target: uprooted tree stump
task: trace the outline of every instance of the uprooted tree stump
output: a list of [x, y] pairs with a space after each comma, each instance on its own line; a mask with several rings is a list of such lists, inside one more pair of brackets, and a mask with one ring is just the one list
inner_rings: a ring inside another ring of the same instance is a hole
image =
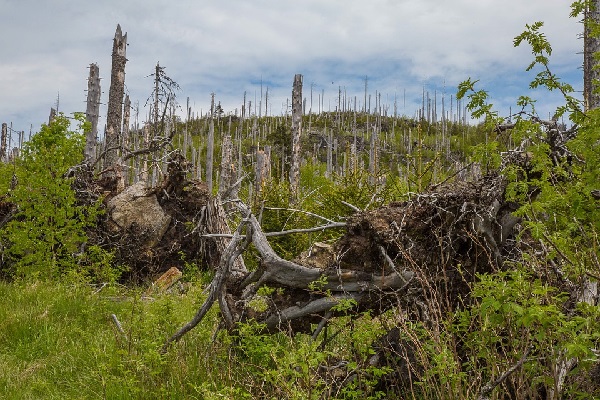
[[88, 245], [97, 245], [114, 253], [114, 264], [128, 267], [122, 279], [129, 282], [144, 282], [157, 276], [175, 266], [184, 270], [186, 263], [194, 263], [202, 269], [216, 268], [224, 246], [222, 238], [209, 238], [202, 236], [208, 233], [222, 233], [224, 228], [217, 222], [224, 217], [215, 215], [216, 210], [211, 204], [211, 197], [204, 182], [185, 179], [189, 164], [182, 155], [174, 154], [168, 162], [167, 174], [162, 184], [154, 188], [147, 188], [145, 182], [141, 181], [118, 192], [116, 181], [107, 177], [96, 181], [90, 171], [82, 171], [76, 175], [74, 185], [79, 201], [83, 204], [94, 204], [100, 199], [105, 212], [96, 225], [88, 231]]
[[[244, 205], [240, 206], [243, 219], [224, 252], [207, 301], [194, 319], [167, 342], [164, 349], [199, 322], [212, 303], [218, 300], [226, 328], [234, 329], [237, 323], [252, 319], [264, 325], [267, 332], [280, 330], [310, 332], [312, 327], [335, 315], [336, 304], [350, 299], [355, 312], [369, 310], [375, 315], [399, 305], [423, 321], [430, 319], [428, 305], [434, 303], [448, 310], [453, 309], [468, 300], [469, 286], [477, 274], [498, 270], [513, 249], [511, 238], [517, 219], [511, 216], [514, 207], [503, 200], [505, 181], [501, 176], [490, 175], [476, 182], [452, 183], [432, 192], [414, 196], [411, 200], [375, 210], [355, 213], [346, 223], [346, 234], [333, 245], [316, 244], [311, 251], [292, 261], [281, 258], [271, 247], [256, 218]], [[232, 262], [243, 253], [251, 242], [260, 255], [260, 264], [254, 272], [232, 268]], [[250, 305], [262, 285], [277, 289], [263, 301], [266, 306], [257, 310]]]

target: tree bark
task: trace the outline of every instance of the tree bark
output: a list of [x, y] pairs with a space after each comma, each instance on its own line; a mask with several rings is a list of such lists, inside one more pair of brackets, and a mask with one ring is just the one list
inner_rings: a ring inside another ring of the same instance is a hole
[[207, 148], [206, 165], [206, 181], [208, 188], [209, 193], [212, 193], [213, 181], [213, 167], [214, 145], [214, 92], [211, 95], [211, 101], [210, 120], [209, 127]]
[[600, 78], [600, 71], [598, 68], [598, 62], [594, 57], [600, 50], [600, 38], [592, 33], [594, 27], [600, 25], [600, 0], [591, 0], [584, 16], [584, 105], [585, 111], [600, 107], [600, 95], [598, 91], [597, 83]]
[[255, 189], [257, 194], [261, 192], [267, 183], [271, 173], [271, 155], [270, 146], [265, 146], [263, 150], [257, 150], [256, 153], [255, 178]]
[[221, 163], [220, 170], [219, 193], [220, 200], [226, 200], [230, 198], [235, 198], [233, 188], [236, 178], [236, 172], [235, 165], [233, 162], [233, 143], [230, 134], [225, 134], [223, 138], [221, 146]]
[[378, 137], [377, 124], [374, 125], [370, 138], [369, 161], [369, 181], [372, 185], [376, 184], [377, 180], [377, 173], [378, 151], [379, 142]]
[[104, 169], [107, 170], [110, 177], [115, 177], [119, 174], [115, 171], [119, 168], [118, 151], [122, 116], [125, 74], [127, 34], [123, 35], [119, 24], [116, 31], [113, 43], [111, 81], [109, 93], [109, 97], [107, 119], [107, 125], [105, 137], [105, 144]]
[[101, 91], [99, 73], [99, 68], [97, 64], [91, 63], [89, 69], [88, 88], [86, 114], [86, 120], [90, 122], [92, 128], [86, 133], [85, 160], [91, 165], [95, 164], [98, 129], [98, 122]]
[[299, 186], [300, 164], [301, 151], [300, 142], [302, 130], [302, 82], [303, 78], [301, 74], [296, 74], [294, 78], [292, 97], [292, 112], [291, 143], [292, 157], [290, 169], [290, 184], [293, 200], [297, 199]]
[[0, 140], [0, 162], [6, 162], [7, 160], [7, 136], [8, 130], [7, 125], [6, 123], [2, 123], [1, 133]]

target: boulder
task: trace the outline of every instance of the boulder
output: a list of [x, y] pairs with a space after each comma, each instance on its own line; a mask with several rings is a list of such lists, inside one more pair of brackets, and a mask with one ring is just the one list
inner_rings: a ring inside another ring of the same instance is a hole
[[155, 194], [147, 191], [145, 182], [141, 181], [131, 186], [130, 186], [114, 197], [108, 203], [108, 208], [112, 221], [122, 230], [128, 230], [134, 226], [145, 238], [144, 246], [150, 248], [154, 247], [161, 239], [167, 230], [171, 221], [171, 216], [165, 213], [159, 203]]

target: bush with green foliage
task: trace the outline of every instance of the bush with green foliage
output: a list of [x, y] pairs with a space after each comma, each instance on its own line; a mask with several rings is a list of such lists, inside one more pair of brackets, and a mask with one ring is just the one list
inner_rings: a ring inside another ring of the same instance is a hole
[[70, 130], [70, 120], [62, 114], [53, 119], [50, 124], [44, 126], [25, 143], [21, 153], [11, 164], [0, 164], [0, 192], [6, 193], [4, 200], [16, 207], [16, 214], [0, 230], [2, 259], [1, 270], [5, 276], [32, 279], [54, 279], [71, 273], [83, 278], [92, 271], [100, 278], [108, 278], [102, 274], [110, 272], [110, 255], [96, 247], [85, 250], [86, 237], [85, 229], [95, 223], [99, 210], [97, 206], [80, 206], [71, 185], [74, 179], [67, 176], [68, 171], [83, 160], [84, 135], [85, 123], [82, 115], [76, 115], [75, 119], [79, 124], [76, 130]]

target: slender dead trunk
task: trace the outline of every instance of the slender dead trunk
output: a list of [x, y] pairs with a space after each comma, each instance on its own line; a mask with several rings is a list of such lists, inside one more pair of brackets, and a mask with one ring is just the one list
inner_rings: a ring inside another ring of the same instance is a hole
[[124, 146], [128, 146], [129, 134], [129, 129], [131, 110], [131, 102], [128, 94], [125, 97], [123, 111], [122, 137], [123, 135], [122, 141]]
[[325, 135], [327, 143], [327, 156], [326, 175], [327, 179], [332, 177], [333, 163], [333, 134], [331, 129], [328, 133], [327, 128], [325, 128]]
[[48, 124], [51, 124], [54, 119], [55, 119], [57, 114], [57, 110], [55, 108], [51, 107], [49, 117]]
[[598, 62], [595, 56], [600, 50], [600, 39], [597, 34], [593, 34], [594, 27], [600, 24], [600, 0], [591, 0], [585, 13], [584, 17], [584, 106], [586, 111], [600, 107], [600, 93], [598, 93], [598, 86], [596, 83], [600, 78], [600, 71], [598, 68]]
[[88, 88], [86, 114], [86, 120], [90, 122], [91, 126], [90, 130], [86, 134], [86, 143], [84, 153], [85, 158], [88, 163], [92, 164], [95, 162], [98, 131], [98, 122], [100, 101], [101, 93], [99, 73], [99, 68], [97, 64], [91, 63], [89, 69]]
[[207, 148], [206, 165], [206, 181], [209, 193], [212, 193], [213, 181], [213, 166], [214, 144], [214, 92], [211, 96], [211, 103], [210, 120], [209, 127]]
[[256, 153], [255, 176], [255, 188], [257, 195], [263, 190], [267, 183], [270, 177], [271, 173], [271, 150], [270, 146], [265, 146], [264, 150], [257, 150]]
[[301, 154], [300, 141], [302, 130], [302, 82], [303, 76], [300, 74], [295, 74], [292, 93], [292, 112], [291, 143], [292, 157], [290, 171], [290, 181], [292, 197], [297, 200], [299, 183], [300, 158]]
[[233, 187], [236, 179], [236, 174], [235, 165], [233, 161], [233, 144], [231, 134], [229, 133], [224, 135], [221, 146], [221, 164], [220, 169], [219, 194], [220, 200], [225, 200], [237, 197], [237, 195], [233, 193], [235, 191]]
[[7, 135], [8, 131], [7, 124], [2, 122], [2, 126], [0, 140], [0, 162], [4, 162], [7, 161]]
[[370, 138], [369, 161], [369, 181], [371, 184], [375, 184], [377, 179], [377, 175], [378, 149], [379, 143], [378, 138], [378, 134], [377, 123], [373, 128], [372, 133]]
[[[149, 175], [148, 170], [149, 170], [148, 159], [147, 155], [143, 155], [143, 163], [141, 163], [141, 170], [139, 174], [140, 180], [145, 181], [143, 182], [148, 182]], [[150, 127], [148, 123], [143, 126], [143, 147], [148, 148], [150, 140]]]
[[118, 152], [121, 123], [122, 118], [123, 102], [126, 58], [127, 34], [123, 35], [119, 24], [117, 27], [113, 43], [111, 79], [107, 117], [107, 125], [105, 137], [105, 146], [104, 169], [113, 169], [109, 174], [113, 177], [117, 175], [118, 163]]
[[126, 95], [124, 100], [123, 113], [121, 141], [121, 149], [129, 148], [130, 146], [129, 130], [131, 111], [131, 102], [129, 96], [130, 95]]
[[[131, 108], [131, 102], [128, 94], [125, 97], [123, 111], [122, 136], [121, 139], [121, 150], [125, 149], [129, 149], [131, 145], [130, 141], [129, 128], [130, 124]], [[131, 169], [127, 168], [126, 169], [123, 177], [127, 183], [128, 182], [131, 174]]]

